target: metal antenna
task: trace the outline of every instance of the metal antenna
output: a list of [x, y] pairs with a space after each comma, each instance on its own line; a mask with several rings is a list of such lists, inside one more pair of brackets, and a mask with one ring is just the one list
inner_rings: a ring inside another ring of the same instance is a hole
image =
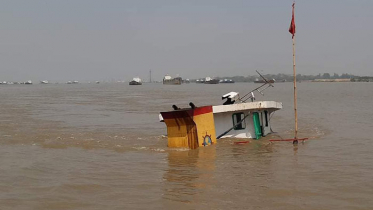
[[269, 81], [261, 74], [256, 70], [256, 71], [265, 82], [266, 84], [267, 82], [270, 86], [275, 87], [269, 82], [271, 81]]
[[[249, 99], [250, 99], [252, 95], [251, 94], [252, 93], [255, 91], [257, 91], [262, 95], [264, 95], [263, 91], [270, 87], [274, 87], [271, 83], [270, 81], [269, 81], [261, 74], [256, 70], [256, 71], [263, 80], [264, 82], [265, 83], [260, 86], [254, 89], [239, 99], [241, 102], [245, 102]], [[268, 86], [262, 89], [259, 89], [265, 86], [267, 85], [268, 85]], [[247, 97], [248, 95], [249, 97], [245, 99], [245, 97]], [[250, 97], [249, 95], [250, 94]]]

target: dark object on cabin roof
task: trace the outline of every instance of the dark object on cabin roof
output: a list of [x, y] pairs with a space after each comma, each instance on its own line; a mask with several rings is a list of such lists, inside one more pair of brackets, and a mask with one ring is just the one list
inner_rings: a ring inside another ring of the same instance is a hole
[[172, 105], [172, 108], [175, 110], [179, 110], [180, 108], [175, 105]]
[[189, 104], [192, 109], [195, 109], [196, 107], [191, 101]]
[[235, 103], [235, 100], [233, 100], [230, 98], [225, 98], [228, 100], [224, 102], [223, 105], [230, 105]]

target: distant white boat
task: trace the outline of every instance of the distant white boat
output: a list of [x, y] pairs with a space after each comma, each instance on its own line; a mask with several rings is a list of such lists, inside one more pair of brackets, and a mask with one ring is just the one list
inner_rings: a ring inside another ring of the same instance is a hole
[[27, 80], [29, 81], [25, 82], [25, 84], [33, 84], [31, 80]]
[[129, 83], [129, 85], [142, 85], [142, 80], [138, 77], [136, 77], [132, 79]]
[[225, 80], [220, 80], [220, 83], [235, 83], [233, 80], [229, 79], [223, 79]]
[[42, 80], [44, 81], [40, 81], [40, 84], [48, 84], [50, 83], [46, 80]]
[[219, 80], [218, 79], [214, 79], [210, 77], [206, 77], [205, 80], [205, 82], [203, 83], [208, 84], [218, 84], [219, 82]]
[[163, 79], [163, 84], [168, 85], [181, 85], [182, 83], [182, 78], [178, 76], [178, 77], [173, 78], [169, 75], [165, 75], [165, 77]]

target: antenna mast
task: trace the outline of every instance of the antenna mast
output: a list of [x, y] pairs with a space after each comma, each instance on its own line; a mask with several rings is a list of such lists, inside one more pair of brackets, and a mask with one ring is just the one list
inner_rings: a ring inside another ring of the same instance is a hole
[[151, 69], [149, 73], [150, 73], [150, 83], [152, 83], [152, 78]]

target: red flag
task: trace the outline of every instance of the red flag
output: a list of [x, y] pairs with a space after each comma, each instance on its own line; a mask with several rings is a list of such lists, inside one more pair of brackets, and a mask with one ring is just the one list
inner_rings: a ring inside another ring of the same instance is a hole
[[292, 38], [294, 37], [296, 30], [295, 22], [294, 13], [294, 9], [295, 3], [293, 3], [292, 6], [292, 18], [291, 23], [289, 28], [289, 32], [292, 34]]

